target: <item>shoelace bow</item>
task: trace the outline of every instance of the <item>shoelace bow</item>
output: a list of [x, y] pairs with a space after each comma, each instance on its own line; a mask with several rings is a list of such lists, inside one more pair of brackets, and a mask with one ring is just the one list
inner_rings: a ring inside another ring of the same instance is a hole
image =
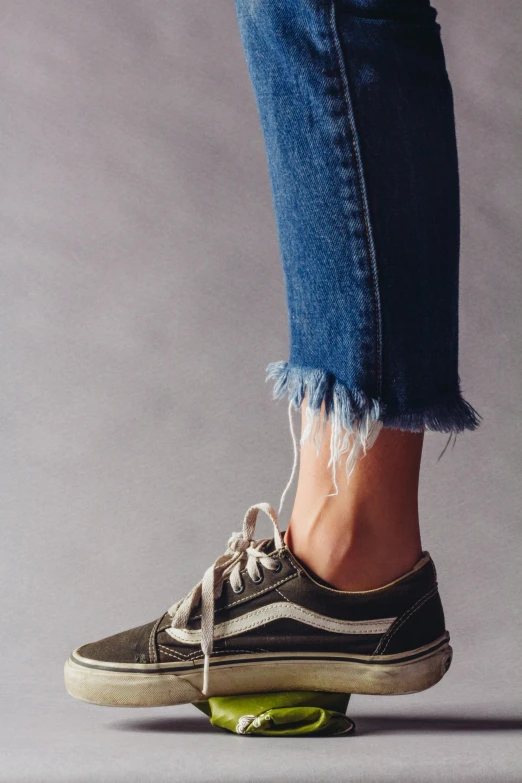
[[263, 550], [272, 539], [253, 540], [257, 518], [260, 510], [266, 513], [273, 523], [275, 548], [279, 549], [284, 545], [278, 525], [277, 512], [267, 503], [260, 503], [250, 507], [245, 515], [241, 532], [233, 533], [228, 542], [228, 549], [206, 571], [201, 581], [191, 590], [189, 594], [171, 607], [168, 612], [172, 617], [171, 627], [177, 629], [186, 628], [194, 608], [201, 602], [201, 649], [204, 655], [204, 674], [202, 691], [205, 696], [208, 692], [210, 656], [213, 650], [215, 601], [221, 593], [224, 581], [228, 578], [234, 592], [240, 592], [243, 585], [241, 571], [245, 567], [250, 578], [255, 582], [261, 579], [260, 565], [269, 570], [277, 570], [281, 565]]
[[[266, 513], [273, 523], [275, 547], [279, 549], [284, 545], [278, 525], [278, 515], [282, 510], [285, 499], [296, 475], [299, 458], [298, 440], [292, 416], [293, 402], [289, 401], [288, 415], [293, 448], [293, 463], [290, 477], [281, 496], [278, 513], [268, 503], [261, 503], [251, 506], [245, 514], [242, 531], [232, 535], [228, 542], [228, 548], [205, 573], [202, 580], [194, 587], [186, 597], [172, 606], [167, 612], [172, 616], [171, 628], [182, 629], [187, 627], [192, 611], [201, 599], [201, 649], [204, 655], [204, 674], [202, 691], [205, 696], [208, 692], [210, 656], [213, 650], [214, 626], [214, 608], [215, 600], [221, 593], [225, 579], [228, 578], [233, 589], [238, 592], [242, 585], [241, 569], [246, 565], [247, 573], [254, 582], [260, 579], [259, 564], [270, 570], [276, 570], [280, 565], [262, 550], [271, 539], [254, 540], [253, 536], [259, 511]], [[350, 466], [350, 473], [361, 450], [365, 453], [374, 441], [381, 426], [380, 422], [374, 422], [372, 426], [367, 419], [363, 440], [355, 439], [346, 463]], [[333, 464], [333, 481], [337, 492], [333, 433], [332, 429], [331, 456], [329, 464]], [[348, 437], [346, 436], [338, 450], [339, 454], [348, 450]]]

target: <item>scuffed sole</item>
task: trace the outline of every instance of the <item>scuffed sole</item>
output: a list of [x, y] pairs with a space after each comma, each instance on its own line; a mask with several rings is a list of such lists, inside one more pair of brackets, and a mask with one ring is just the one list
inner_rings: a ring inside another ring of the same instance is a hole
[[206, 696], [202, 693], [203, 674], [201, 665], [141, 664], [122, 664], [104, 663], [83, 658], [77, 651], [65, 663], [65, 684], [70, 695], [81, 700], [102, 706], [145, 707], [177, 705], [205, 700], [209, 695], [218, 696], [276, 691], [308, 690], [375, 695], [395, 695], [419, 692], [435, 685], [448, 670], [453, 656], [447, 633], [434, 643], [405, 654], [382, 656], [328, 656], [289, 654], [283, 660], [275, 654], [258, 655], [235, 660], [221, 658], [218, 665], [211, 665], [210, 678], [211, 693]]

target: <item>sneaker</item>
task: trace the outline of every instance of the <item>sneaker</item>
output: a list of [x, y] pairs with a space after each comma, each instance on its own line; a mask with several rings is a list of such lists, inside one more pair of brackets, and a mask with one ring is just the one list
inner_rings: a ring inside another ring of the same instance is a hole
[[[404, 694], [422, 691], [437, 683], [448, 670], [452, 656], [433, 561], [427, 551], [410, 572], [381, 588], [359, 592], [340, 591], [319, 582], [290, 552], [278, 527], [276, 512], [267, 504], [252, 505], [245, 516], [242, 532], [231, 535], [226, 552], [211, 566], [190, 593], [153, 622], [75, 649], [65, 664], [65, 683], [70, 695], [88, 702], [108, 706], [157, 706], [199, 702], [211, 696], [280, 691], [309, 690], [365, 694]], [[274, 538], [253, 540], [258, 511], [266, 512], [274, 524]]]

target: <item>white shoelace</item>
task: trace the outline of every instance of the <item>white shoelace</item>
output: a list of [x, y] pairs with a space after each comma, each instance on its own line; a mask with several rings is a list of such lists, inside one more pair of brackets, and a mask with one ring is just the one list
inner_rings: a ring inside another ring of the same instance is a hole
[[263, 550], [272, 539], [253, 540], [259, 510], [265, 512], [273, 522], [275, 548], [280, 549], [284, 543], [278, 525], [278, 517], [283, 507], [284, 501], [296, 474], [298, 461], [298, 446], [292, 414], [292, 403], [287, 406], [294, 453], [292, 471], [288, 482], [281, 496], [278, 513], [267, 503], [255, 504], [248, 509], [244, 518], [242, 531], [233, 533], [228, 542], [227, 550], [207, 570], [202, 579], [185, 598], [172, 605], [168, 611], [172, 618], [171, 627], [177, 629], [186, 628], [193, 610], [201, 599], [201, 649], [204, 655], [204, 672], [202, 694], [207, 695], [209, 684], [209, 669], [210, 657], [213, 650], [215, 601], [221, 593], [224, 582], [228, 577], [232, 588], [236, 592], [241, 592], [243, 585], [241, 571], [245, 566], [249, 576], [254, 583], [262, 578], [259, 566], [272, 570], [278, 570], [281, 564]]
[[265, 552], [264, 548], [272, 539], [253, 540], [258, 512], [262, 511], [267, 514], [273, 523], [275, 548], [279, 550], [283, 545], [283, 540], [279, 529], [275, 510], [268, 503], [260, 503], [250, 507], [245, 515], [241, 532], [233, 533], [228, 542], [228, 548], [205, 573], [202, 580], [194, 587], [186, 597], [172, 606], [168, 611], [172, 616], [171, 626], [178, 629], [187, 627], [192, 611], [201, 599], [201, 649], [204, 655], [204, 678], [202, 691], [205, 696], [208, 692], [210, 656], [213, 650], [215, 600], [221, 593], [224, 581], [228, 578], [234, 592], [242, 592], [243, 582], [241, 571], [245, 566], [249, 577], [254, 582], [261, 581], [262, 575], [259, 566], [274, 571], [280, 569], [280, 562]]
[[[260, 581], [262, 577], [259, 566], [275, 571], [280, 568], [280, 562], [265, 552], [264, 548], [272, 539], [253, 540], [259, 510], [265, 512], [273, 522], [275, 549], [281, 548], [284, 543], [278, 525], [278, 517], [283, 507], [284, 501], [296, 475], [299, 458], [299, 447], [292, 414], [293, 402], [288, 404], [288, 414], [293, 447], [293, 463], [290, 477], [280, 499], [278, 513], [267, 503], [261, 503], [251, 506], [245, 514], [242, 531], [231, 535], [226, 552], [222, 555], [208, 568], [200, 582], [191, 590], [187, 596], [171, 606], [168, 612], [172, 617], [171, 628], [176, 629], [183, 629], [187, 627], [193, 610], [201, 600], [201, 649], [204, 655], [204, 672], [202, 694], [208, 695], [210, 658], [213, 651], [215, 599], [220, 596], [224, 582], [228, 578], [234, 592], [242, 592], [243, 584], [241, 573], [244, 567], [253, 582]], [[365, 423], [367, 429], [353, 442], [347, 462], [347, 477], [351, 474], [353, 467], [361, 452], [365, 453], [375, 440], [381, 426], [381, 422], [370, 422], [369, 417]], [[348, 434], [344, 439], [341, 447], [335, 450], [334, 428], [332, 428], [331, 453], [329, 465], [333, 464], [334, 495], [338, 493], [335, 468], [336, 462], [340, 455], [348, 450]], [[305, 435], [301, 439], [302, 444]]]

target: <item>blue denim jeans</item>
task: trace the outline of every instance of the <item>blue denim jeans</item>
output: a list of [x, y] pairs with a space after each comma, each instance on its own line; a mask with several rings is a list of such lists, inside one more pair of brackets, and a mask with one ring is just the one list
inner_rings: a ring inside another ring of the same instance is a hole
[[240, 32], [263, 131], [287, 293], [290, 339], [290, 361], [268, 365], [276, 396], [288, 395], [297, 408], [305, 399], [314, 415], [323, 407], [346, 432], [360, 431], [375, 422], [400, 430], [456, 432], [477, 427], [480, 416], [461, 396], [458, 368], [459, 184], [452, 92], [445, 65], [436, 11], [427, 0], [235, 0]]

